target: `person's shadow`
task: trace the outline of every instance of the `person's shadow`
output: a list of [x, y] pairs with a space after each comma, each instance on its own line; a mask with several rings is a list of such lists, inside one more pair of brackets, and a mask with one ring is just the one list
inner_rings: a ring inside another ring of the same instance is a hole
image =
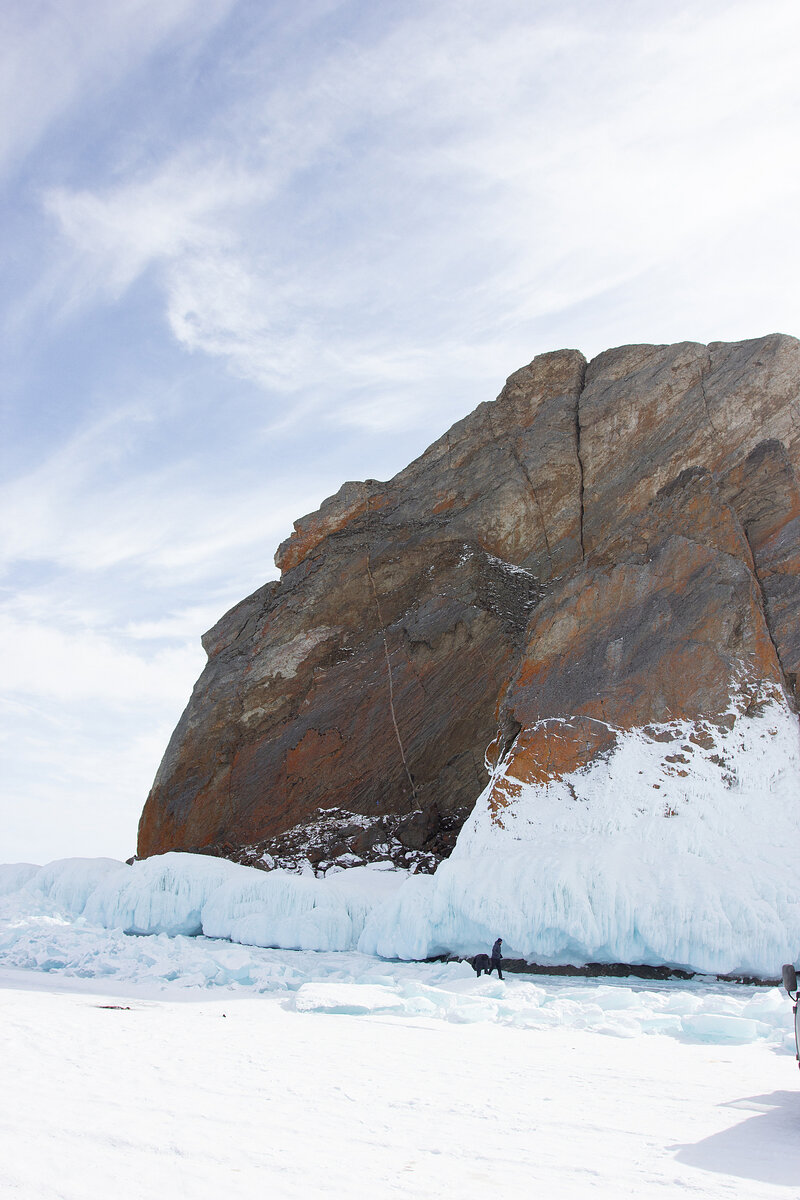
[[728, 1107], [752, 1112], [754, 1116], [697, 1143], [672, 1147], [679, 1162], [696, 1168], [777, 1185], [800, 1187], [800, 1091], [776, 1091], [769, 1094], [729, 1102]]

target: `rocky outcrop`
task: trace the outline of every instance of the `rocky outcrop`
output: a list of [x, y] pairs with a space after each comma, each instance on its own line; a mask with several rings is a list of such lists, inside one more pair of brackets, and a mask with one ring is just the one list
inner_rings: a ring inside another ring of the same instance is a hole
[[778, 335], [737, 344], [622, 347], [587, 363], [576, 350], [542, 355], [511, 377], [496, 401], [481, 405], [390, 482], [348, 483], [317, 512], [300, 520], [275, 557], [282, 575], [234, 608], [203, 639], [210, 659], [168, 747], [141, 817], [138, 854], [200, 848], [264, 865], [310, 859], [317, 868], [383, 857], [429, 869], [449, 853], [491, 770], [502, 766], [487, 803], [500, 822], [517, 786], [565, 778], [609, 756], [625, 731], [680, 727], [682, 740], [668, 771], [691, 773], [693, 755], [710, 751], [714, 731], [775, 696], [794, 695], [800, 661], [800, 492], [798, 485], [800, 342]]

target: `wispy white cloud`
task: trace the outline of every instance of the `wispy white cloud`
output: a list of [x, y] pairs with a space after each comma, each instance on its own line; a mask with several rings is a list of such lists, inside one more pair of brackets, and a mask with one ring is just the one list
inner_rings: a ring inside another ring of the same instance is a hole
[[102, 101], [103, 93], [176, 35], [195, 37], [205, 34], [229, 12], [235, 0], [116, 0], [112, 5], [102, 0], [48, 0], [32, 5], [24, 0], [5, 0], [0, 15], [0, 109], [9, 117], [0, 124], [0, 176], [32, 150], [49, 129], [74, 105]]
[[0, 487], [0, 574], [18, 560], [49, 562], [68, 569], [99, 572], [127, 564], [144, 573], [158, 572], [185, 583], [205, 576], [211, 566], [216, 572], [243, 552], [260, 546], [265, 576], [271, 573], [271, 551], [285, 535], [306, 500], [307, 486], [285, 482], [278, 496], [268, 482], [240, 481], [234, 488], [224, 475], [210, 476], [204, 466], [180, 459], [161, 466], [149, 465], [136, 450], [137, 434], [155, 419], [147, 406], [131, 406], [111, 412], [81, 430], [29, 471]]
[[[284, 76], [230, 102], [241, 118], [210, 129], [208, 138], [158, 165], [149, 178], [123, 179], [101, 193], [52, 193], [47, 202], [84, 267], [84, 289], [122, 291], [148, 266], [160, 265], [169, 328], [183, 347], [223, 358], [238, 374], [272, 388], [299, 390], [320, 386], [385, 389], [397, 421], [397, 380], [413, 385], [441, 365], [458, 379], [465, 337], [483, 345], [487, 373], [542, 317], [640, 283], [648, 273], [714, 246], [718, 270], [727, 267], [725, 241], [766, 205], [788, 232], [798, 186], [785, 149], [795, 139], [793, 43], [800, 29], [797, 6], [776, 0], [761, 7], [723, 2], [697, 8], [639, 10], [578, 8], [578, 16], [532, 18], [528, 5], [503, 4], [502, 17], [478, 4], [462, 6], [459, 23], [443, 7], [417, 8], [364, 45], [342, 39]], [[348, 418], [376, 428], [370, 403], [348, 402]], [[771, 53], [753, 62], [755, 32]]]
[[195, 605], [169, 613], [155, 620], [129, 622], [122, 631], [127, 638], [149, 641], [159, 640], [190, 639], [194, 638], [198, 629], [204, 631], [210, 628], [220, 617], [219, 604], [207, 604]]
[[117, 640], [90, 630], [65, 630], [44, 622], [16, 619], [0, 612], [0, 653], [3, 659], [4, 689], [11, 695], [34, 695], [64, 702], [97, 701], [114, 708], [137, 707], [158, 697], [161, 704], [166, 700], [174, 703], [187, 698], [186, 679], [198, 673], [204, 659], [195, 645], [170, 646], [148, 656], [120, 646]]
[[123, 859], [135, 852], [136, 828], [141, 808], [171, 731], [186, 698], [171, 704], [152, 694], [134, 722], [118, 707], [108, 709], [103, 700], [69, 701], [40, 696], [22, 712], [19, 706], [0, 699], [0, 801], [3, 813], [0, 855], [1, 861], [31, 861], [41, 863], [60, 857], [109, 855]]

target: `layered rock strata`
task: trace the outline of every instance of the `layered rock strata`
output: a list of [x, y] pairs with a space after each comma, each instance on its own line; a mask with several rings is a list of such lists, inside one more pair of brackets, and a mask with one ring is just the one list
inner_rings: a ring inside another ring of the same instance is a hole
[[713, 755], [714, 730], [730, 730], [740, 713], [750, 719], [769, 703], [793, 704], [800, 657], [800, 492], [797, 475], [800, 440], [800, 342], [777, 335], [736, 344], [621, 347], [587, 363], [576, 350], [541, 355], [512, 376], [496, 401], [481, 405], [390, 482], [348, 483], [317, 512], [300, 520], [275, 557], [282, 574], [232, 610], [202, 639], [210, 658], [165, 754], [140, 822], [139, 855], [200, 848], [268, 866], [309, 860], [319, 869], [384, 857], [430, 870], [448, 853], [493, 770], [495, 783], [484, 792], [491, 820], [501, 825], [520, 787], [568, 779], [609, 758], [630, 730], [666, 742], [678, 730], [666, 771], [691, 776], [694, 755]]

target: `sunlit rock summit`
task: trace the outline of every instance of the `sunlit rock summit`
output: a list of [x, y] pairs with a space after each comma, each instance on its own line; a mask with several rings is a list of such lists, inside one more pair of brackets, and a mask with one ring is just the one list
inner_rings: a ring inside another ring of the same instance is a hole
[[[480, 936], [499, 927], [521, 952], [563, 953], [572, 935], [563, 910], [547, 925], [542, 879], [555, 890], [578, 878], [595, 880], [594, 949], [636, 956], [635, 920], [602, 928], [604, 906], [614, 911], [613, 872], [594, 874], [596, 861], [615, 857], [651, 871], [732, 869], [780, 833], [782, 819], [796, 822], [800, 769], [795, 693], [800, 655], [800, 342], [774, 335], [746, 342], [620, 347], [587, 362], [575, 349], [543, 354], [511, 376], [496, 401], [482, 404], [389, 482], [351, 482], [296, 526], [275, 557], [282, 574], [228, 612], [202, 640], [210, 658], [167, 749], [141, 817], [138, 854], [200, 849], [266, 867], [310, 861], [316, 870], [385, 858], [428, 871], [447, 858], [426, 936], [407, 955], [466, 940], [446, 933], [448, 914], [467, 885], [469, 867], [498, 852], [508, 879], [504, 892], [473, 888], [480, 910], [458, 917]], [[518, 902], [533, 868], [538, 879], [534, 915]], [[573, 936], [589, 953], [585, 922]], [[373, 951], [397, 952], [377, 934]]]

